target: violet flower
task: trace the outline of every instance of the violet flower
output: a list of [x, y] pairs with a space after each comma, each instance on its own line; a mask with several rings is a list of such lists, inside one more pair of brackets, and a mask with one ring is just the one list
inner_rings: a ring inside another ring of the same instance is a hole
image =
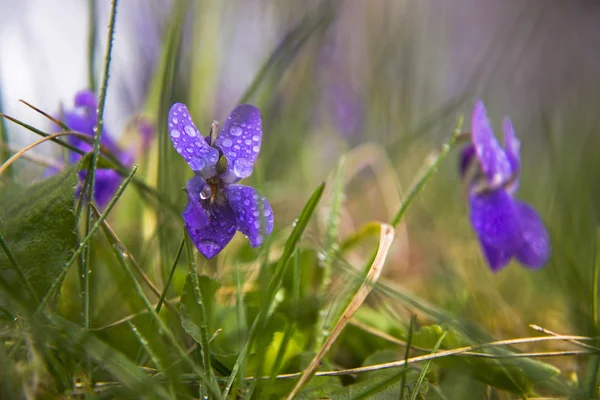
[[465, 179], [469, 189], [470, 221], [477, 235], [487, 261], [494, 272], [507, 265], [513, 256], [525, 266], [532, 268], [542, 267], [549, 259], [551, 247], [548, 233], [538, 213], [529, 205], [513, 197], [518, 189], [520, 169], [520, 143], [516, 137], [510, 118], [505, 118], [503, 123], [504, 137], [504, 148], [502, 148], [494, 136], [482, 101], [476, 101], [472, 118], [471, 144], [461, 151], [460, 164], [460, 175]]
[[248, 237], [250, 244], [254, 247], [259, 246], [272, 231], [274, 219], [272, 209], [266, 198], [253, 188], [238, 184], [238, 181], [251, 175], [260, 149], [262, 137], [262, 124], [259, 110], [254, 106], [245, 104], [237, 106], [227, 118], [217, 137], [214, 131], [204, 139], [194, 124], [187, 108], [184, 104], [176, 103], [170, 109], [168, 123], [170, 135], [175, 149], [187, 162], [195, 174], [186, 184], [188, 203], [182, 214], [186, 228], [194, 244], [206, 258], [213, 258], [231, 241], [237, 229]]
[[[70, 130], [89, 135], [93, 138], [97, 117], [97, 100], [95, 94], [89, 90], [81, 90], [75, 96], [73, 109], [62, 112], [59, 118]], [[125, 168], [130, 168], [136, 155], [145, 151], [150, 143], [154, 130], [145, 122], [139, 127], [142, 134], [142, 146], [137, 151], [133, 149], [123, 150], [115, 143], [108, 132], [104, 128], [101, 137], [101, 145], [113, 154]], [[101, 209], [108, 203], [117, 190], [123, 179], [119, 173], [111, 169], [97, 168], [94, 192], [94, 200]], [[74, 136], [68, 136], [67, 142], [85, 152], [93, 151], [92, 144]], [[79, 161], [82, 155], [71, 151], [68, 156], [67, 163], [73, 164]], [[85, 181], [86, 171], [81, 171], [79, 174], [81, 182]], [[56, 169], [49, 169], [45, 175], [56, 173]], [[78, 196], [82, 189], [78, 188]]]

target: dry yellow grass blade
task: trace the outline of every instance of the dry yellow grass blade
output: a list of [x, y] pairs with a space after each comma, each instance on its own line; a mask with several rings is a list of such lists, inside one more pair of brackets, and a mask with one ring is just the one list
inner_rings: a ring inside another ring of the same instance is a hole
[[38, 145], [47, 141], [52, 140], [58, 137], [65, 136], [75, 136], [83, 140], [89, 140], [89, 135], [87, 135], [75, 132], [62, 132], [54, 134], [45, 137], [27, 146], [16, 153], [5, 162], [0, 168], [0, 175], [15, 161], [25, 154], [25, 153]]
[[318, 353], [315, 356], [287, 398], [289, 400], [293, 399], [294, 397], [311, 378], [316, 371], [321, 361], [341, 332], [364, 301], [377, 281], [382, 271], [384, 262], [394, 238], [395, 234], [394, 228], [387, 224], [381, 223], [380, 240], [376, 256], [363, 282], [355, 295], [332, 330], [330, 335], [325, 341]]

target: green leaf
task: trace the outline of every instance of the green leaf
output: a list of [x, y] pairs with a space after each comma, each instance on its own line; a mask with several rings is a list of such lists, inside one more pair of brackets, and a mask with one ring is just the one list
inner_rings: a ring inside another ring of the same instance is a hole
[[183, 293], [181, 299], [181, 324], [185, 331], [200, 344], [202, 344], [201, 327], [203, 323], [207, 325], [210, 333], [215, 331], [212, 327], [215, 314], [215, 310], [214, 301], [216, 293], [220, 286], [219, 283], [204, 275], [198, 277], [199, 287], [202, 294], [202, 298], [206, 315], [206, 321], [204, 321], [200, 307], [195, 295], [195, 290], [192, 277], [189, 273], [185, 282]]
[[[0, 232], [6, 244], [8, 251], [0, 251], [0, 274], [16, 291], [31, 299], [32, 294], [28, 287], [32, 289], [34, 296], [38, 299], [43, 298], [60, 274], [64, 266], [70, 258], [77, 244], [77, 238], [75, 230], [74, 197], [78, 179], [77, 173], [80, 167], [79, 163], [59, 174], [28, 187], [24, 187], [17, 184], [9, 184], [0, 191]], [[20, 277], [19, 269], [23, 273]]]

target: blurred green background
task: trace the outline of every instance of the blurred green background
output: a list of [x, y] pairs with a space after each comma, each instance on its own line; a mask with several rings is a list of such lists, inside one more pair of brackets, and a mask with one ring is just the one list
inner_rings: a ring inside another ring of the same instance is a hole
[[[362, 269], [377, 244], [377, 234], [367, 228], [372, 221], [390, 222], [410, 190], [450, 136], [460, 115], [465, 115], [464, 133], [469, 131], [470, 111], [476, 98], [483, 99], [497, 133], [503, 116], [510, 115], [522, 145], [523, 170], [519, 197], [535, 206], [548, 226], [553, 246], [550, 263], [538, 272], [513, 264], [494, 275], [486, 265], [468, 221], [465, 191], [457, 172], [457, 152], [454, 148], [411, 206], [398, 227], [381, 279], [368, 300], [334, 346], [323, 367], [347, 368], [404, 358], [404, 348], [367, 332], [362, 324], [407, 341], [411, 315], [417, 314], [416, 328], [440, 323], [467, 343], [538, 335], [527, 325], [536, 324], [560, 334], [598, 336], [593, 289], [600, 200], [599, 128], [600, 80], [600, 7], [596, 1], [382, 1], [263, 1], [124, 1], [119, 5], [107, 97], [105, 128], [125, 145], [139, 141], [131, 120], [142, 114], [156, 125], [156, 141], [141, 160], [138, 178], [157, 190], [163, 200], [153, 200], [130, 187], [107, 219], [117, 235], [157, 287], [163, 289], [184, 232], [177, 211], [185, 206], [184, 184], [192, 174], [172, 148], [165, 126], [166, 111], [173, 102], [186, 102], [200, 131], [206, 135], [213, 119], [222, 121], [240, 101], [258, 105], [263, 119], [263, 145], [254, 174], [243, 183], [259, 188], [273, 206], [276, 226], [270, 245], [253, 251], [240, 233], [216, 260], [206, 261], [195, 255], [198, 272], [220, 283], [208, 322], [210, 334], [222, 328], [212, 344], [222, 363], [230, 369], [247, 338], [246, 332], [265, 301], [262, 296], [294, 222], [313, 191], [324, 180], [327, 188], [271, 305], [277, 310], [268, 320], [264, 358], [249, 359], [246, 374], [301, 371], [315, 350], [315, 326], [324, 314], [334, 319], [362, 279]], [[110, 5], [109, 1], [0, 1], [0, 96], [1, 111], [48, 132], [49, 121], [17, 101], [21, 98], [49, 113], [71, 106], [75, 91], [101, 83]], [[99, 233], [91, 248], [91, 328], [101, 339], [139, 364], [154, 367], [128, 324], [104, 327], [143, 308], [111, 251], [112, 242]], [[467, 368], [436, 364], [426, 398], [513, 398], [503, 385], [487, 383]], [[549, 358], [545, 360], [560, 368], [562, 383], [528, 392], [559, 396], [589, 396], [596, 388], [597, 356]], [[55, 311], [81, 325], [82, 299], [77, 268], [70, 269]], [[341, 156], [346, 159], [339, 228], [332, 243], [327, 233], [335, 194], [333, 176]], [[12, 170], [12, 179], [27, 185], [41, 180], [44, 168], [39, 161], [21, 159]], [[2, 131], [12, 152], [37, 138], [24, 128], [6, 122]], [[177, 303], [189, 269], [185, 250], [166, 296]], [[241, 385], [239, 395], [278, 399], [289, 387], [262, 385], [254, 392]], [[320, 293], [324, 253], [341, 248], [334, 258], [331, 287]], [[161, 315], [184, 345], [191, 345], [175, 314], [162, 310]], [[47, 143], [32, 152], [43, 161], [60, 159], [61, 148]], [[145, 316], [133, 318], [151, 342], [164, 340]], [[275, 360], [279, 343], [288, 330], [291, 338], [278, 370]], [[552, 343], [519, 348], [524, 351], [572, 348]], [[333, 386], [362, 381], [360, 379], [314, 378]], [[82, 381], [109, 379], [96, 369], [92, 380], [88, 368]], [[191, 395], [178, 385], [170, 393]], [[20, 372], [22, 382], [31, 382], [29, 372]], [[57, 388], [47, 390], [47, 395], [65, 395]], [[359, 243], [345, 250], [349, 239]], [[401, 396], [393, 391], [380, 396]], [[6, 325], [5, 330], [26, 328]]]

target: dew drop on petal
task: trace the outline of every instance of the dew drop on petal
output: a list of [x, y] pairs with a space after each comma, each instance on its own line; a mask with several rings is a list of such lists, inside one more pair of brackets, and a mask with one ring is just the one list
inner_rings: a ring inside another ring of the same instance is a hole
[[258, 146], [253, 146], [252, 150], [256, 153], [258, 153], [260, 149], [260, 147]]
[[177, 124], [178, 122], [178, 118], [174, 118], [176, 117], [172, 118], [172, 120], [173, 124]]
[[240, 159], [235, 160], [234, 164], [233, 169], [234, 174], [239, 177], [245, 177], [249, 176], [252, 172], [252, 166], [249, 161], [243, 158], [238, 158]]
[[238, 126], [233, 126], [230, 130], [230, 134], [234, 136], [240, 136], [242, 133], [242, 129]]
[[189, 147], [187, 147], [186, 150], [188, 153], [192, 153], [194, 152], [193, 148]]
[[258, 211], [254, 211], [254, 213], [253, 213], [255, 217], [259, 217], [260, 216], [260, 212], [257, 210]]
[[251, 138], [255, 141], [258, 142], [260, 139], [261, 138], [257, 135], [255, 135]]
[[253, 142], [249, 139], [247, 139], [243, 142], [247, 145], [251, 145], [252, 143]]
[[267, 217], [271, 215], [271, 211], [269, 209], [265, 209], [263, 214], [266, 218]]
[[250, 201], [247, 199], [243, 201], [243, 203], [245, 206], [249, 206], [250, 205]]
[[180, 131], [175, 129], [170, 132], [172, 137], [175, 138], [179, 138], [181, 133], [180, 132]]
[[232, 140], [228, 138], [224, 138], [221, 144], [222, 144], [223, 147], [230, 147], [232, 144]]
[[190, 125], [186, 125], [184, 128], [185, 133], [190, 137], [194, 137], [196, 136], [196, 132], [194, 128]]
[[205, 200], [206, 199], [210, 198], [211, 194], [212, 196], [212, 191], [209, 185], [205, 185], [202, 189], [199, 194], [201, 199]]

